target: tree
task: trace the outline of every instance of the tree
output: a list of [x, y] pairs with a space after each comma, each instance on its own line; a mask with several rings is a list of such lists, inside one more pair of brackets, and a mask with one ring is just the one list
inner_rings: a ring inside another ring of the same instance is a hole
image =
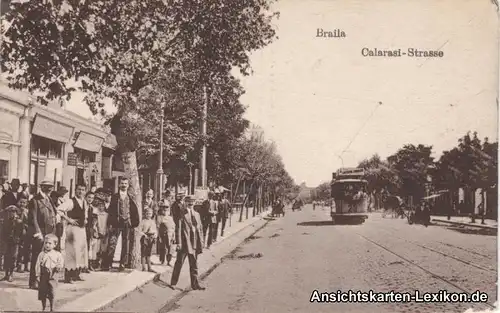
[[331, 189], [330, 182], [324, 182], [314, 189], [314, 200], [318, 200], [322, 201], [330, 199]]
[[396, 169], [391, 166], [387, 161], [383, 161], [377, 153], [370, 158], [364, 160], [359, 163], [358, 168], [361, 168], [365, 170], [365, 176], [368, 182], [368, 192], [372, 192], [378, 194], [385, 190], [390, 193], [394, 194], [398, 192], [401, 184], [400, 178], [398, 176]]
[[[63, 96], [69, 99], [75, 88], [86, 92], [85, 100], [93, 113], [103, 112], [104, 100], [110, 98], [118, 108], [116, 115], [110, 118], [111, 132], [116, 135], [120, 153], [138, 201], [141, 201], [137, 169], [136, 154], [142, 134], [138, 129], [140, 118], [136, 110], [141, 90], [152, 83], [165, 70], [175, 67], [182, 71], [185, 66], [185, 60], [191, 60], [193, 67], [198, 69], [198, 80], [203, 85], [208, 84], [215, 73], [228, 73], [232, 67], [238, 67], [243, 74], [248, 74], [249, 64], [249, 53], [270, 43], [276, 37], [270, 21], [276, 15], [270, 12], [270, 2], [265, 0], [251, 0], [237, 3], [227, 0], [214, 2], [198, 1], [165, 1], [155, 0], [144, 2], [133, 0], [121, 3], [115, 0], [93, 1], [33, 1], [22, 4], [16, 4], [7, 17], [11, 25], [6, 35], [2, 53], [3, 66], [11, 73], [9, 86], [16, 89], [26, 89], [31, 92], [41, 93], [39, 99], [42, 103]], [[139, 267], [138, 249], [134, 249], [135, 267]], [[77, 87], [71, 87], [67, 81], [77, 81]]]
[[393, 155], [388, 157], [388, 164], [395, 169], [401, 181], [400, 193], [404, 196], [411, 196], [416, 198], [420, 198], [424, 196], [426, 192], [426, 185], [428, 181], [429, 168], [433, 165], [433, 159], [431, 156], [432, 150], [432, 146], [417, 145], [419, 146], [408, 144], [410, 145], [405, 145]]

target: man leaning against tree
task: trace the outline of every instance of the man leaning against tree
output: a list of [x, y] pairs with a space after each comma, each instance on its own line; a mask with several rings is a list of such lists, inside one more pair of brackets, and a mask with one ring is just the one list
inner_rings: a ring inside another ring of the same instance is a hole
[[109, 240], [107, 254], [103, 261], [102, 270], [107, 271], [112, 267], [113, 259], [119, 236], [122, 235], [122, 240], [120, 262], [119, 270], [122, 271], [126, 268], [131, 268], [131, 252], [134, 241], [134, 228], [138, 227], [140, 221], [139, 216], [139, 209], [134, 197], [128, 192], [129, 186], [129, 178], [121, 177], [119, 184], [119, 192], [113, 195], [108, 210], [108, 228]]

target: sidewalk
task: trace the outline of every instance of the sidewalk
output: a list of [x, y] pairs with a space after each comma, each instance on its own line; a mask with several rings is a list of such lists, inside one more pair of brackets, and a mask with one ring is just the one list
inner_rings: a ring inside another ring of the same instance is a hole
[[452, 216], [449, 221], [446, 216], [431, 216], [431, 221], [434, 222], [445, 223], [455, 225], [467, 226], [472, 227], [480, 228], [497, 229], [498, 227], [498, 222], [494, 220], [490, 219], [485, 219], [484, 221], [485, 225], [481, 224], [481, 219], [476, 217], [475, 223], [472, 223], [470, 217], [462, 216], [458, 217], [456, 216]]
[[[59, 283], [56, 293], [55, 311], [72, 311], [89, 312], [94, 311], [146, 284], [162, 274], [171, 272], [172, 267], [157, 265], [153, 265], [153, 269], [159, 274], [145, 272], [134, 270], [128, 270], [124, 272], [113, 271], [107, 272], [93, 272], [89, 274], [81, 274], [85, 281], [72, 284]], [[41, 311], [41, 305], [37, 295], [37, 291], [28, 289], [28, 281], [29, 273], [14, 273], [14, 279], [12, 283], [0, 281], [0, 311]], [[241, 231], [245, 228], [261, 220], [269, 211], [264, 212], [252, 218], [250, 207], [248, 220], [243, 216], [243, 222], [239, 223], [239, 211], [231, 216], [231, 228], [228, 220], [226, 225], [225, 236], [219, 237], [212, 250], [222, 242]], [[159, 264], [158, 255], [152, 257], [153, 264]], [[115, 261], [119, 261], [119, 246], [115, 255]], [[204, 252], [200, 259], [206, 254]]]

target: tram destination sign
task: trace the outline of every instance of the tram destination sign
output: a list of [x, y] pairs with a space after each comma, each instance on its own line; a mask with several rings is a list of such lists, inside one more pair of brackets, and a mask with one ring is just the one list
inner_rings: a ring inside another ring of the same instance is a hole
[[363, 175], [365, 174], [364, 169], [358, 168], [342, 168], [338, 170], [337, 175]]
[[75, 153], [68, 153], [67, 164], [69, 166], [77, 166], [77, 154]]

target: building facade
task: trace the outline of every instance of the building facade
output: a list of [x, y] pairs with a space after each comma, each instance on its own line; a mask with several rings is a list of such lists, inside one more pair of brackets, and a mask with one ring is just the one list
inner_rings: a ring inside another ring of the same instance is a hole
[[19, 178], [22, 183], [27, 183], [36, 190], [41, 181], [47, 178], [54, 182], [55, 186], [64, 186], [73, 192], [76, 183], [84, 183], [88, 186], [105, 187], [116, 191], [117, 180], [124, 172], [114, 164], [114, 152], [116, 148], [116, 140], [114, 136], [103, 130], [101, 125], [65, 109], [64, 101], [55, 101], [46, 106], [36, 104], [30, 94], [10, 89], [5, 83], [0, 83], [0, 181], [10, 181], [14, 178]]

